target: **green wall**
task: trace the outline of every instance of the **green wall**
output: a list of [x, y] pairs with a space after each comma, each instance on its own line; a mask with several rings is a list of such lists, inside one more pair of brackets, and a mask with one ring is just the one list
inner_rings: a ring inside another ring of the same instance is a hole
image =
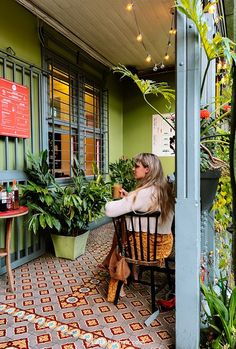
[[123, 110], [123, 95], [120, 83], [116, 79], [113, 74], [109, 74], [107, 82], [107, 87], [109, 91], [109, 162], [113, 162], [123, 156]]
[[20, 5], [15, 2], [17, 1], [9, 0], [0, 0], [0, 12], [1, 16], [0, 25], [0, 49], [4, 50], [8, 47], [11, 47], [15, 52], [16, 56], [22, 59], [33, 63], [38, 66], [41, 66], [41, 55], [40, 44], [38, 39], [37, 28], [37, 18]]
[[[123, 83], [124, 97], [124, 119], [123, 123], [124, 151], [124, 156], [131, 157], [140, 152], [152, 152], [152, 115], [157, 114], [144, 100], [141, 92], [132, 81], [127, 81]], [[161, 160], [165, 174], [172, 173], [175, 167], [175, 161], [174, 157], [161, 157]], [[147, 98], [155, 105], [159, 111], [163, 113], [167, 112], [166, 108], [167, 102], [161, 97], [152, 96]], [[175, 85], [174, 79], [175, 79], [174, 73], [163, 73], [158, 75], [157, 81], [167, 82], [173, 89]], [[174, 105], [172, 109], [174, 111]]]

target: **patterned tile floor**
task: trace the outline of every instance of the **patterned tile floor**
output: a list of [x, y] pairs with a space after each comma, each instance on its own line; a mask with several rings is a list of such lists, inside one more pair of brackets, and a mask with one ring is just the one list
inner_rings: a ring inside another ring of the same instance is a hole
[[[130, 349], [134, 348], [157, 349], [174, 349], [174, 331], [175, 323], [174, 311], [163, 312], [147, 327], [144, 322], [150, 314], [150, 295], [148, 286], [137, 285], [126, 287], [126, 297], [122, 298], [116, 306], [106, 301], [106, 295], [109, 278], [106, 272], [98, 270], [96, 266], [106, 254], [110, 246], [113, 233], [113, 224], [109, 223], [92, 231], [89, 237], [86, 253], [75, 261], [59, 259], [49, 254], [43, 256], [14, 270], [15, 284], [15, 295], [6, 291], [6, 277], [1, 276], [0, 281], [0, 349], [32, 349], [36, 348], [49, 349], [70, 349], [85, 348]], [[163, 289], [160, 298], [164, 295], [167, 290]]]

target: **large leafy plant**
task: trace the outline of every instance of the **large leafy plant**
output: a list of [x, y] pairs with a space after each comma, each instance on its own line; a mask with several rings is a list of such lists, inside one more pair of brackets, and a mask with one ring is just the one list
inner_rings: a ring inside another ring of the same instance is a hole
[[85, 176], [83, 171], [76, 160], [73, 166], [73, 170], [74, 174], [71, 185], [65, 186], [59, 186], [50, 174], [47, 164], [47, 149], [37, 156], [30, 154], [28, 157], [29, 165], [26, 171], [28, 176], [28, 180], [27, 184], [22, 186], [22, 200], [30, 209], [29, 229], [36, 233], [41, 229], [42, 230], [63, 235], [75, 236], [84, 233], [88, 228], [89, 223], [101, 215], [104, 205], [110, 197], [110, 186], [104, 182], [102, 176], [98, 173], [94, 175], [94, 179], [89, 181]]
[[136, 183], [135, 179], [133, 175], [133, 170], [134, 164], [132, 159], [124, 158], [120, 158], [119, 160], [109, 164], [110, 175], [111, 181], [112, 184], [116, 183], [120, 183], [125, 190], [129, 192], [135, 188]]
[[[209, 27], [206, 18], [209, 8], [216, 5], [218, 1], [210, 2], [204, 7], [202, 1], [196, 0], [177, 0], [176, 5], [177, 9], [181, 12], [194, 23], [198, 31], [201, 41], [202, 46], [205, 52], [207, 58], [207, 62], [202, 81], [200, 95], [202, 96], [207, 74], [212, 61], [218, 59], [223, 59], [227, 65], [229, 71], [232, 64], [232, 60], [236, 62], [235, 45], [233, 41], [217, 32], [211, 37], [209, 35]], [[231, 96], [226, 96], [226, 94], [221, 92], [220, 97], [215, 101], [216, 105], [216, 109], [208, 116], [210, 116], [208, 120], [201, 120], [201, 169], [204, 170], [217, 168], [228, 167], [227, 163], [223, 159], [216, 156], [217, 150], [220, 146], [229, 146], [229, 141], [227, 135], [229, 138], [229, 132], [222, 127], [222, 124], [229, 121], [229, 117], [230, 111], [223, 108], [230, 102]], [[228, 80], [228, 90], [231, 90], [231, 84]], [[219, 84], [223, 85], [221, 82]]]
[[204, 296], [207, 308], [202, 301], [202, 304], [206, 318], [206, 322], [210, 328], [210, 332], [208, 332], [208, 348], [221, 349], [236, 349], [236, 287], [231, 291], [228, 285], [228, 280], [221, 277], [215, 286], [209, 285], [208, 287], [201, 283], [201, 291]]
[[169, 122], [167, 118], [148, 100], [148, 96], [153, 95], [158, 96], [162, 96], [167, 102], [169, 106], [169, 108], [167, 105], [167, 110], [169, 110], [171, 106], [171, 103], [173, 103], [175, 99], [175, 91], [169, 87], [167, 83], [165, 82], [157, 82], [152, 80], [144, 79], [140, 79], [137, 74], [134, 74], [128, 69], [123, 65], [119, 65], [112, 68], [112, 69], [114, 73], [119, 73], [122, 75], [121, 78], [127, 77], [133, 80], [141, 92], [146, 103], [162, 118], [168, 123], [170, 127], [174, 129], [174, 128], [173, 124]]
[[208, 25], [206, 21], [205, 15], [208, 11], [210, 6], [216, 5], [218, 1], [210, 2], [204, 7], [202, 1], [196, 0], [176, 0], [176, 6], [180, 12], [181, 12], [188, 18], [193, 21], [197, 29], [201, 39], [201, 42], [207, 57], [207, 66], [204, 75], [201, 88], [201, 96], [202, 94], [207, 74], [211, 61], [216, 59], [224, 57], [229, 64], [231, 64], [232, 58], [236, 63], [235, 44], [233, 41], [226, 37], [222, 37], [218, 31], [210, 40], [209, 35], [209, 29]]

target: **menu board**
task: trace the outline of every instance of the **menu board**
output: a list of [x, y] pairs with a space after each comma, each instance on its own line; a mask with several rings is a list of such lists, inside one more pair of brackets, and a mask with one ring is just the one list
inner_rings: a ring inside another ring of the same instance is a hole
[[30, 117], [29, 94], [29, 88], [20, 84], [0, 78], [0, 135], [24, 138], [30, 138]]
[[[174, 144], [175, 134], [174, 130], [161, 116], [157, 115], [153, 115], [152, 126], [152, 152], [157, 155], [160, 156], [173, 156], [175, 155], [174, 148]], [[173, 124], [173, 120], [174, 116], [173, 114], [164, 114], [163, 116], [168, 120], [170, 124]]]

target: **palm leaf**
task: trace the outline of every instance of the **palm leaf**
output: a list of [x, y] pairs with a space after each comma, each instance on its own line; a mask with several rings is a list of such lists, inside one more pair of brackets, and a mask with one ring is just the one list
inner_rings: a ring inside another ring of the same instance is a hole
[[229, 303], [229, 311], [230, 325], [231, 329], [233, 326], [236, 326], [236, 288], [234, 288], [231, 294], [230, 300]]
[[134, 82], [138, 87], [142, 93], [144, 99], [149, 106], [156, 111], [158, 115], [159, 115], [168, 123], [170, 127], [174, 129], [173, 125], [165, 118], [163, 114], [152, 105], [147, 99], [147, 95], [151, 94], [156, 96], [161, 95], [169, 104], [170, 105], [175, 99], [175, 91], [169, 87], [167, 83], [165, 82], [157, 82], [152, 80], [148, 80], [140, 79], [137, 74], [134, 74], [123, 65], [119, 65], [112, 68], [112, 69], [114, 73], [119, 73], [122, 75], [121, 78], [127, 77], [133, 80]]

